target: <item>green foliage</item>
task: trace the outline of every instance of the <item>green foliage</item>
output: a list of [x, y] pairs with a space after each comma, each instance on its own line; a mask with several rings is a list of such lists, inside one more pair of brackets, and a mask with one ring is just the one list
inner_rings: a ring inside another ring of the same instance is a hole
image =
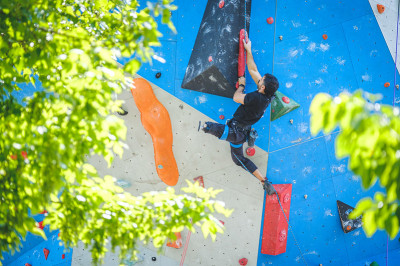
[[[216, 212], [228, 215], [230, 211], [226, 210], [220, 202], [212, 200], [218, 192], [211, 189], [206, 191], [190, 184], [186, 191], [193, 196], [175, 195], [174, 190], [169, 188], [166, 192], [150, 192], [138, 197], [125, 193], [114, 182], [112, 177], [99, 177], [95, 168], [87, 163], [87, 157], [95, 154], [102, 155], [110, 165], [115, 153], [121, 156], [127, 131], [122, 120], [111, 113], [119, 110], [120, 102], [114, 101], [112, 96], [126, 86], [124, 72], [135, 73], [143, 61], [151, 60], [152, 46], [160, 45], [158, 39], [161, 35], [158, 31], [154, 16], [161, 15], [163, 21], [174, 31], [169, 12], [176, 9], [171, 0], [159, 0], [138, 11], [137, 0], [95, 0], [91, 1], [53, 0], [0, 0], [0, 96], [0, 199], [0, 253], [18, 250], [21, 240], [29, 232], [45, 236], [28, 213], [36, 214], [46, 209], [49, 213], [43, 222], [61, 230], [60, 237], [67, 247], [74, 247], [80, 239], [91, 249], [95, 264], [99, 262], [106, 251], [105, 243], [109, 240], [113, 249], [119, 246], [122, 258], [129, 252], [134, 255], [137, 240], [146, 242], [153, 238], [155, 246], [161, 246], [167, 238], [186, 227], [193, 230], [191, 220], [201, 227], [205, 235], [220, 233], [222, 229], [212, 213]], [[24, 84], [34, 84], [39, 82], [44, 89], [19, 103], [10, 95]], [[119, 68], [113, 56], [130, 57], [133, 53], [135, 57], [123, 67]]]
[[316, 134], [321, 130], [325, 133], [329, 133], [339, 126], [340, 130], [335, 143], [336, 153], [337, 158], [349, 157], [349, 168], [361, 178], [363, 187], [368, 190], [379, 179], [380, 185], [385, 188], [386, 193], [376, 192], [374, 198], [365, 198], [359, 201], [351, 215], [353, 219], [363, 214], [363, 228], [368, 236], [372, 236], [377, 229], [386, 230], [392, 240], [399, 231], [400, 209], [399, 205], [400, 195], [400, 124], [399, 108], [375, 103], [382, 97], [366, 93], [364, 98], [362, 92], [358, 91], [354, 95], [343, 93], [334, 98], [326, 94], [318, 94], [314, 99], [310, 107], [311, 119], [311, 133]]

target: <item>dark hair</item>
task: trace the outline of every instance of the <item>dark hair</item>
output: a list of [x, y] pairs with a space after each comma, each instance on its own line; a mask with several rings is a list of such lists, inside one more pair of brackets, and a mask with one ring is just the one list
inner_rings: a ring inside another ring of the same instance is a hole
[[279, 87], [279, 83], [276, 77], [270, 74], [265, 74], [264, 77], [265, 77], [264, 82], [265, 89], [264, 91], [265, 95], [269, 96], [273, 96], [278, 89]]

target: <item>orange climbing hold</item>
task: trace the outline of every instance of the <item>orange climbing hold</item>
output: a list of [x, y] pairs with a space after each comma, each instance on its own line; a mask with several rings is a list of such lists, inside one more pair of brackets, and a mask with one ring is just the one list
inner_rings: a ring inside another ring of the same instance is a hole
[[219, 3], [219, 8], [225, 7], [224, 6], [225, 3], [224, 0], [221, 0]]
[[385, 6], [380, 4], [377, 4], [377, 9], [380, 14], [382, 14], [385, 10]]
[[384, 85], [384, 87], [389, 87], [390, 85], [389, 81], [388, 83], [387, 81]]
[[173, 186], [177, 184], [179, 177], [178, 169], [172, 148], [173, 138], [171, 122], [169, 114], [165, 107], [158, 101], [149, 82], [142, 78], [134, 78], [131, 90], [134, 100], [141, 114], [141, 121], [145, 130], [152, 136], [157, 174], [164, 183], [170, 186]]
[[168, 247], [172, 247], [178, 249], [182, 247], [182, 242], [181, 233], [179, 232], [177, 233], [175, 233], [176, 239], [176, 240], [172, 242], [172, 240], [168, 241], [167, 244]]
[[323, 34], [322, 37], [325, 41], [326, 40], [328, 39], [328, 35], [327, 34]]

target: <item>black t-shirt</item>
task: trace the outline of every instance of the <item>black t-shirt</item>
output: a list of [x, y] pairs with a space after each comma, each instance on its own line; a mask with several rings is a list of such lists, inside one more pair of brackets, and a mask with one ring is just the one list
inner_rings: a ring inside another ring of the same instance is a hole
[[257, 92], [259, 91], [255, 91], [245, 95], [244, 104], [241, 104], [236, 111], [233, 116], [233, 118], [243, 125], [245, 126], [254, 124], [263, 116], [266, 109], [270, 103], [273, 97], [268, 97], [267, 95]]

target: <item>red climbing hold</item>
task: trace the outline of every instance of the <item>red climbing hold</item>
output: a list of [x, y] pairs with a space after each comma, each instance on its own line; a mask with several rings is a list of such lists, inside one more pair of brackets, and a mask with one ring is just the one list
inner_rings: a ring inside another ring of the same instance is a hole
[[209, 56], [208, 61], [211, 62], [212, 62], [213, 59], [212, 56]]
[[382, 14], [385, 10], [385, 6], [381, 5], [382, 4], [377, 4], [377, 9], [380, 14]]
[[24, 159], [27, 159], [27, 152], [25, 151], [21, 151], [21, 154]]
[[239, 260], [239, 264], [243, 266], [247, 265], [248, 261], [248, 259], [247, 258], [243, 258]]
[[42, 229], [43, 231], [44, 228], [43, 221], [39, 222], [38, 223], [38, 228]]
[[194, 177], [194, 181], [200, 183], [198, 184], [204, 188], [204, 181], [202, 176], [200, 176], [195, 178]]
[[271, 17], [270, 16], [267, 20], [267, 23], [270, 24], [274, 23], [274, 19]]
[[279, 184], [273, 186], [277, 192], [279, 197], [280, 203], [279, 203], [277, 195], [266, 195], [265, 204], [264, 217], [264, 222], [262, 230], [262, 235], [261, 254], [276, 255], [286, 252], [288, 225], [286, 218], [289, 219], [290, 208], [292, 188], [292, 184]]
[[62, 254], [62, 259], [65, 259], [65, 254]]
[[25, 263], [25, 266], [31, 266], [31, 264], [27, 263]]
[[283, 98], [282, 96], [282, 101], [287, 104], [291, 103], [290, 102], [290, 99], [288, 97], [284, 96]]
[[16, 160], [17, 159], [17, 155], [11, 155], [11, 157], [10, 155], [11, 159]]
[[389, 81], [388, 83], [387, 81], [384, 85], [384, 87], [389, 87], [390, 85]]
[[326, 40], [328, 39], [328, 35], [327, 34], [323, 34], [322, 37], [325, 41]]
[[47, 259], [49, 254], [49, 250], [45, 248], [44, 247], [43, 252], [45, 256], [46, 261]]
[[220, 115], [219, 118], [222, 120], [225, 118], [224, 115]]
[[43, 210], [43, 211], [38, 214], [42, 214], [49, 213], [45, 210]]
[[219, 8], [220, 8], [224, 7], [224, 3], [225, 5], [224, 0], [221, 0], [219, 3]]
[[255, 148], [251, 147], [248, 147], [246, 150], [246, 154], [249, 156], [254, 156], [255, 152]]
[[218, 221], [223, 225], [226, 224], [221, 220]]
[[243, 29], [241, 29], [239, 35], [239, 46], [238, 65], [238, 77], [241, 77], [245, 75], [246, 60], [245, 59], [245, 52], [243, 40], [246, 38], [246, 40], [246, 44], [248, 40], [246, 31]]

